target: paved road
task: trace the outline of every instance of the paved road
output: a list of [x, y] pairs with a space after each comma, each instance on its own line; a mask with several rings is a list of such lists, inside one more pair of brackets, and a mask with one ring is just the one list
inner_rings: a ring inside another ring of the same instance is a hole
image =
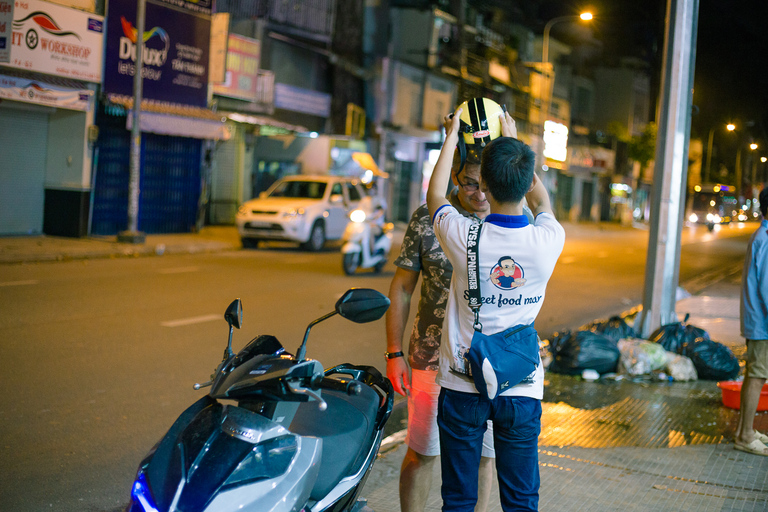
[[[258, 333], [275, 333], [290, 350], [298, 345], [309, 321], [331, 310], [337, 297], [350, 286], [367, 286], [386, 292], [394, 269], [390, 264], [382, 275], [342, 276], [339, 252], [307, 253], [277, 243], [265, 250], [139, 258], [90, 259], [23, 265], [3, 265], [0, 269], [0, 358], [5, 364], [0, 386], [0, 436], [3, 440], [0, 471], [0, 510], [112, 510], [124, 504], [137, 462], [175, 418], [199, 393], [191, 391], [191, 382], [204, 380], [218, 361], [225, 344], [227, 325], [220, 319], [227, 304], [238, 295], [245, 305], [244, 329], [235, 338], [236, 349]], [[614, 227], [567, 226], [568, 241], [538, 325], [542, 334], [622, 311], [640, 301], [647, 233]], [[328, 364], [346, 360], [382, 368], [383, 321], [363, 327], [335, 318], [313, 329], [308, 355]], [[741, 258], [745, 233], [730, 230], [708, 240], [692, 232], [684, 249], [684, 277], [727, 266]]]

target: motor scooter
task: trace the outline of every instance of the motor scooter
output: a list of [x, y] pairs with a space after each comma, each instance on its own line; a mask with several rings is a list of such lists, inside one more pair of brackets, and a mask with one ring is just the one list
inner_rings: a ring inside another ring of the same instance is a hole
[[385, 424], [393, 408], [393, 387], [374, 367], [343, 364], [324, 370], [319, 361], [304, 358], [311, 327], [337, 314], [359, 324], [379, 319], [389, 307], [389, 299], [378, 291], [353, 287], [338, 300], [333, 311], [310, 323], [295, 356], [288, 353], [274, 336], [262, 335], [255, 338], [235, 355], [232, 350], [233, 329], [242, 327], [242, 307], [239, 298], [232, 302], [225, 313], [229, 328], [229, 341], [222, 360], [208, 382], [194, 385], [195, 389], [211, 386], [210, 392], [185, 410], [140, 464], [125, 512], [271, 512], [370, 511], [360, 492], [379, 450]]
[[390, 223], [385, 223], [380, 227], [380, 234], [372, 235], [372, 231], [379, 228], [374, 219], [369, 218], [363, 210], [357, 209], [350, 213], [350, 220], [345, 229], [342, 239], [344, 243], [341, 250], [343, 271], [347, 275], [352, 275], [359, 269], [367, 269], [372, 268], [376, 274], [380, 272], [386, 263], [392, 245], [394, 225]]

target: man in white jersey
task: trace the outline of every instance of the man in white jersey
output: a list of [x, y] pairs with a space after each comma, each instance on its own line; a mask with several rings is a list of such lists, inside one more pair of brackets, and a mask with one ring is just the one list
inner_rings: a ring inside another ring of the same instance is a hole
[[[450, 175], [451, 162], [458, 141], [462, 108], [445, 118], [446, 138], [429, 184], [427, 201], [435, 233], [454, 270], [446, 309], [437, 382], [442, 386], [438, 406], [438, 424], [440, 432], [443, 510], [471, 512], [477, 499], [477, 473], [487, 419], [492, 421], [502, 510], [537, 510], [539, 483], [537, 440], [539, 435], [544, 372], [541, 363], [529, 377], [490, 400], [481, 397], [467, 371], [466, 353], [473, 337], [474, 314], [468, 305], [467, 240], [470, 224], [444, 197]], [[482, 153], [480, 186], [490, 205], [491, 214], [484, 220], [479, 241], [480, 290], [483, 304], [479, 314], [484, 333], [493, 334], [519, 324], [533, 324], [543, 303], [547, 284], [564, 245], [565, 235], [562, 227], [555, 219], [546, 190], [534, 172], [535, 155], [527, 145], [517, 139], [514, 121], [506, 114], [501, 114], [502, 137], [490, 142]], [[525, 199], [535, 218], [532, 225], [523, 213]]]

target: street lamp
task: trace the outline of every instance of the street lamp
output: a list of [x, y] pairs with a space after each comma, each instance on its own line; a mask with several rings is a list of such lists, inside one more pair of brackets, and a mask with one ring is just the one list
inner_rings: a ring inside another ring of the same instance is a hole
[[[703, 183], [708, 183], [710, 178], [711, 164], [711, 157], [715, 127], [712, 127], [709, 132], [707, 148], [707, 156], [705, 170], [705, 174], [704, 178]], [[732, 123], [727, 123], [726, 128], [729, 132], [733, 132], [737, 127]]]
[[544, 102], [543, 107], [539, 115], [541, 132], [542, 136], [540, 153], [542, 167], [546, 161], [544, 154], [544, 139], [545, 124], [549, 115], [549, 109], [553, 94], [553, 78], [553, 74], [549, 67], [549, 46], [550, 32], [553, 25], [559, 22], [577, 19], [584, 21], [589, 21], [593, 19], [592, 13], [588, 12], [584, 12], [578, 15], [569, 15], [556, 17], [548, 21], [545, 25], [543, 34], [542, 51], [542, 58], [543, 72], [546, 77], [547, 90], [542, 94]]
[[546, 64], [548, 63], [549, 43], [549, 39], [551, 28], [554, 24], [562, 21], [571, 20], [575, 18], [578, 18], [584, 21], [589, 21], [593, 19], [593, 14], [589, 12], [585, 12], [578, 15], [570, 15], [557, 17], [548, 21], [545, 26], [543, 36], [542, 62]]

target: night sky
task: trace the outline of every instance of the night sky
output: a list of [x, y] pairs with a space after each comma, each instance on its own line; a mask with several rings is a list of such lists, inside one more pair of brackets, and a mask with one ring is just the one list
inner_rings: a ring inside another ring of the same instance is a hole
[[[691, 136], [706, 140], [710, 129], [714, 127], [721, 131], [727, 122], [735, 122], [742, 130], [743, 140], [754, 140], [768, 151], [768, 0], [741, 0], [737, 2], [718, 0], [700, 0], [697, 37], [694, 86], [694, 114], [691, 125]], [[607, 64], [615, 63], [620, 55], [638, 56], [651, 64], [654, 84], [659, 86], [664, 42], [664, 22], [667, 5], [667, 0], [620, 0], [552, 1], [544, 0], [539, 4], [538, 17], [543, 22], [556, 16], [576, 14], [590, 8], [596, 17], [590, 25], [595, 45], [600, 48], [600, 59]], [[553, 26], [553, 35], [569, 36], [562, 33], [565, 23]], [[715, 145], [721, 135], [717, 133]]]

